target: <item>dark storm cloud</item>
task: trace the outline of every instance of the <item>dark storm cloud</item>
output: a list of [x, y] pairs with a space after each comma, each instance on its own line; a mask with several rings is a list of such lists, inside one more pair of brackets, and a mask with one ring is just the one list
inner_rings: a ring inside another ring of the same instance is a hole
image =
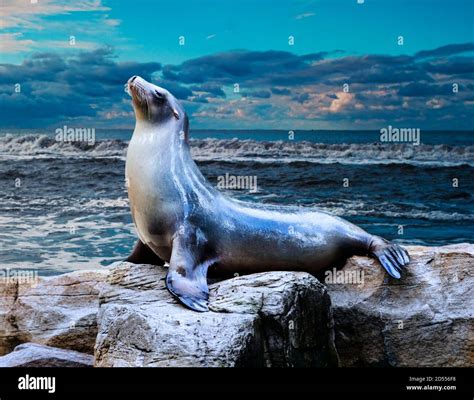
[[223, 52], [194, 59], [188, 60], [179, 65], [166, 65], [163, 69], [163, 78], [178, 81], [184, 83], [203, 83], [212, 82], [224, 84], [230, 84], [235, 82], [252, 80], [259, 76], [267, 75], [273, 72], [290, 71], [294, 72], [307, 69], [311, 62], [322, 60], [329, 53], [323, 52], [299, 56], [289, 52], [279, 51], [251, 51], [238, 50], [230, 52]]
[[271, 91], [273, 94], [280, 95], [290, 95], [291, 93], [292, 92], [288, 89], [284, 88], [272, 88]]
[[[463, 53], [472, 51], [474, 44], [452, 44], [412, 55], [369, 55], [328, 57], [334, 54], [324, 52], [302, 55], [281, 51], [248, 51], [240, 50], [223, 52], [188, 60], [180, 64], [163, 66], [160, 62], [117, 62], [111, 48], [79, 53], [74, 56], [67, 56], [50, 53], [38, 53], [26, 59], [20, 65], [0, 64], [0, 118], [4, 126], [43, 126], [72, 121], [90, 120], [105, 124], [117, 122], [115, 115], [120, 115], [131, 111], [129, 99], [123, 92], [123, 85], [131, 75], [139, 75], [167, 89], [184, 102], [192, 119], [194, 113], [206, 116], [211, 123], [211, 116], [217, 113], [235, 122], [235, 107], [247, 107], [242, 115], [258, 115], [262, 124], [269, 118], [284, 121], [288, 118], [299, 118], [308, 121], [305, 113], [317, 114], [315, 120], [335, 121], [372, 120], [390, 120], [396, 114], [401, 122], [419, 121], [423, 117], [433, 124], [451, 119], [449, 113], [466, 115], [465, 122], [456, 121], [470, 129], [472, 122], [472, 99], [474, 95], [474, 59]], [[352, 98], [342, 104], [340, 93], [345, 83], [349, 84]], [[252, 100], [227, 109], [226, 105], [242, 96]], [[459, 84], [459, 93], [453, 95], [452, 86], [454, 82]], [[232, 93], [235, 82], [240, 85], [240, 94]], [[15, 83], [21, 83], [21, 93], [14, 93]], [[133, 123], [127, 115], [120, 123]], [[103, 114], [111, 110], [116, 112], [108, 115], [106, 121]]]
[[113, 58], [112, 49], [106, 48], [88, 52], [81, 52], [75, 57], [65, 58], [53, 53], [42, 53], [36, 54], [19, 65], [5, 64], [0, 64], [0, 74], [3, 83], [12, 83], [34, 81], [75, 83], [81, 81], [94, 84], [98, 83], [104, 85], [112, 85], [125, 82], [131, 76], [138, 73], [146, 79], [150, 79], [152, 73], [161, 70], [161, 64], [156, 62], [145, 63], [129, 62], [117, 63]]
[[452, 84], [446, 84], [442, 85], [421, 83], [410, 83], [410, 84], [403, 86], [398, 90], [398, 94], [402, 96], [413, 97], [429, 97], [437, 95], [452, 95]]
[[219, 85], [214, 85], [204, 84], [199, 86], [197, 85], [195, 86], [191, 86], [190, 89], [194, 92], [202, 92], [218, 97], [225, 97], [225, 93], [224, 92]]
[[[0, 80], [2, 84], [0, 88], [0, 118], [4, 126], [25, 127], [43, 126], [60, 123], [67, 119], [83, 117], [87, 119], [96, 117], [99, 111], [106, 111], [112, 108], [126, 96], [123, 92], [123, 86], [130, 76], [138, 74], [147, 79], [151, 79], [152, 74], [161, 70], [161, 64], [156, 62], [143, 63], [131, 62], [115, 62], [111, 48], [106, 48], [88, 52], [82, 52], [73, 57], [65, 57], [51, 53], [38, 53], [25, 60], [20, 65], [6, 64], [0, 64]], [[21, 84], [21, 91], [15, 94], [14, 90], [16, 84]]]
[[462, 53], [466, 52], [470, 52], [474, 51], [474, 43], [463, 43], [461, 44], [452, 44], [436, 48], [437, 49], [427, 50], [421, 51], [415, 54], [416, 58], [442, 57], [444, 57]]
[[370, 68], [359, 70], [353, 73], [350, 80], [351, 82], [371, 84], [382, 83], [394, 83], [420, 81], [432, 81], [432, 79], [427, 72], [419, 67], [415, 67], [410, 65], [406, 66], [406, 69], [402, 70], [398, 67], [376, 65]]
[[187, 87], [182, 85], [177, 82], [157, 78], [155, 79], [151, 79], [144, 78], [147, 80], [157, 85], [166, 89], [170, 92], [176, 97], [182, 100], [188, 99], [193, 94], [192, 90]]
[[[178, 65], [166, 65], [163, 69], [163, 78], [190, 84], [209, 82], [220, 85], [243, 84], [248, 83], [287, 86], [317, 83], [339, 74], [352, 75], [355, 80], [369, 82], [396, 82], [401, 79], [405, 81], [426, 78], [426, 72], [414, 64], [414, 58], [407, 56], [388, 56], [380, 55], [358, 56], [350, 56], [341, 58], [327, 59], [328, 53], [324, 52], [305, 55], [299, 55], [282, 51], [246, 52], [241, 50], [233, 52], [223, 52], [186, 61]], [[401, 68], [407, 70], [397, 71]]]
[[262, 91], [256, 91], [242, 94], [244, 97], [247, 96], [256, 98], [267, 99], [271, 97], [271, 95], [270, 91], [264, 90], [260, 90]]
[[[293, 100], [299, 103], [303, 103], [308, 100], [309, 100], [310, 97], [308, 93], [303, 93], [296, 96], [292, 97]], [[337, 99], [337, 96], [336, 97]]]
[[437, 61], [426, 63], [424, 66], [425, 70], [431, 73], [435, 73], [451, 75], [459, 75], [470, 74], [474, 73], [474, 57], [457, 57], [452, 59], [445, 59]]

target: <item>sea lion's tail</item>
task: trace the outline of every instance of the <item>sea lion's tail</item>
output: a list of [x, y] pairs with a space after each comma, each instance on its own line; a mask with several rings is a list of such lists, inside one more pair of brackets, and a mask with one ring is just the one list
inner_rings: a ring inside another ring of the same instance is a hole
[[369, 247], [369, 253], [372, 257], [376, 258], [389, 274], [393, 277], [399, 279], [401, 275], [399, 274], [402, 270], [410, 261], [410, 259], [407, 251], [399, 245], [388, 241], [375, 235]]

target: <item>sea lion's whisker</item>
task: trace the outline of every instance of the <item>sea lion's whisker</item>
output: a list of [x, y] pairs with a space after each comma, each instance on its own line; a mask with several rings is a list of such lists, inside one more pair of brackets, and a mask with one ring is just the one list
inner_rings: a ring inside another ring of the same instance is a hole
[[139, 101], [142, 102], [146, 101], [146, 92], [145, 88], [137, 84], [135, 84], [133, 85], [136, 91], [136, 95]]

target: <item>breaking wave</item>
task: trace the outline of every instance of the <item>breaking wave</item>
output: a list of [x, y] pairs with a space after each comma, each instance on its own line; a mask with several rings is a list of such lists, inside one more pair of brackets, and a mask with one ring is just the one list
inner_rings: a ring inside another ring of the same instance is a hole
[[[392, 163], [433, 166], [454, 166], [467, 165], [474, 166], [474, 146], [456, 146], [443, 144], [433, 145], [422, 144], [418, 146], [407, 144], [360, 143], [352, 144], [338, 144], [316, 143], [305, 141], [269, 141], [207, 138], [205, 139], [191, 139], [191, 148], [194, 158], [199, 161], [215, 161], [238, 162], [252, 161], [259, 163], [282, 163], [301, 162], [329, 164], [333, 163], [350, 164], [388, 164]], [[0, 137], [0, 156], [49, 157], [125, 157], [128, 142], [116, 139], [98, 141], [91, 145], [86, 142], [59, 142], [50, 136], [38, 134], [18, 135], [7, 134]]]
[[0, 155], [27, 156], [33, 156], [68, 157], [72, 156], [79, 157], [121, 157], [125, 156], [128, 142], [116, 139], [97, 141], [91, 145], [86, 142], [64, 142], [55, 140], [55, 138], [42, 134], [31, 134], [18, 136], [18, 135], [7, 134], [0, 137]]

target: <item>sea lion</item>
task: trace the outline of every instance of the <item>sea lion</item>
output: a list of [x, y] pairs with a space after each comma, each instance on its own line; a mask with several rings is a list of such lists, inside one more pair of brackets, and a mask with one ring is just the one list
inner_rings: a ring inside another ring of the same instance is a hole
[[400, 279], [400, 270], [409, 263], [408, 253], [400, 246], [368, 233], [355, 225], [317, 208], [269, 205], [238, 201], [225, 196], [206, 180], [191, 157], [188, 141], [188, 118], [180, 102], [166, 90], [134, 75], [126, 84], [126, 90], [131, 96], [136, 118], [136, 126], [128, 148], [126, 163], [126, 174], [131, 211], [139, 240], [128, 261], [163, 265], [165, 260], [170, 263], [165, 282], [168, 289], [182, 304], [196, 311], [207, 311], [209, 295], [207, 281], [208, 268], [235, 273], [248, 273], [275, 270], [296, 270], [314, 273], [342, 263], [351, 255], [369, 255], [377, 259], [392, 277]]

